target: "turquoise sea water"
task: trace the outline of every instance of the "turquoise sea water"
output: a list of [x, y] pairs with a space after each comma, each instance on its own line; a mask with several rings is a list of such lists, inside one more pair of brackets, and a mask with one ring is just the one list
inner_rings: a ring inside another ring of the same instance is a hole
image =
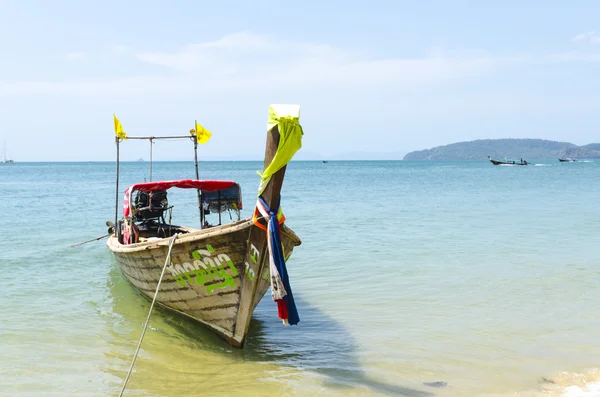
[[[293, 162], [288, 166], [281, 203], [289, 224], [304, 241], [287, 264], [301, 319], [299, 326], [285, 328], [276, 317], [276, 308], [268, 293], [256, 310], [245, 349], [236, 350], [194, 323], [159, 309], [154, 312], [125, 395], [146, 396], [483, 396], [600, 396], [600, 318], [597, 313], [600, 296], [599, 192], [600, 166], [597, 162], [560, 163], [555, 160], [539, 160], [529, 167], [492, 166], [489, 162]], [[150, 304], [125, 282], [103, 240], [69, 249], [69, 245], [107, 233], [104, 221], [114, 219], [115, 171], [113, 163], [20, 163], [0, 166], [0, 191], [3, 205], [0, 264], [3, 273], [0, 303], [0, 396], [117, 396], [133, 356]], [[260, 162], [202, 162], [202, 179], [234, 179], [242, 184], [246, 217], [252, 213]], [[153, 180], [194, 177], [192, 162], [154, 163]], [[196, 227], [193, 195], [172, 193], [175, 221]], [[119, 203], [125, 186], [149, 178], [148, 162], [123, 163]], [[432, 382], [446, 382], [442, 388], [424, 384]]]

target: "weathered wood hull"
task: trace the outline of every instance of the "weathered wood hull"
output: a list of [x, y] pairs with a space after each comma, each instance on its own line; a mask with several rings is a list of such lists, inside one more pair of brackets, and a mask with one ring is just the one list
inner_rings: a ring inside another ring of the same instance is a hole
[[[234, 223], [203, 230], [192, 230], [188, 233], [178, 236], [172, 248], [170, 265], [165, 272], [156, 301], [160, 305], [191, 318], [205, 325], [236, 347], [243, 346], [252, 312], [270, 286], [268, 254], [264, 249], [260, 252], [253, 244], [249, 244], [249, 235], [256, 233], [266, 234], [248, 219]], [[122, 272], [132, 286], [149, 299], [153, 298], [167, 256], [169, 239], [126, 245], [121, 245], [113, 234], [106, 243], [113, 253]], [[294, 247], [302, 243], [292, 230], [282, 224], [281, 237], [286, 259], [291, 255]]]

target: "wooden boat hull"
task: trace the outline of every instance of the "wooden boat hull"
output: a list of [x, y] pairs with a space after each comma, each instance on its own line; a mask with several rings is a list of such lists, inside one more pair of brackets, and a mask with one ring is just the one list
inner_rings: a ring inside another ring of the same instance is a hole
[[[253, 244], [249, 244], [249, 233], [266, 233], [254, 225], [251, 218], [234, 223], [203, 230], [188, 229], [189, 233], [179, 235], [173, 246], [171, 254], [171, 265], [167, 267], [161, 283], [156, 302], [162, 306], [200, 322], [237, 347], [243, 346], [252, 312], [270, 286], [269, 262], [266, 250], [260, 253]], [[128, 245], [120, 244], [113, 234], [107, 243], [126, 279], [144, 296], [152, 300], [167, 256], [169, 238]], [[290, 257], [295, 246], [301, 245], [301, 240], [285, 224], [280, 227], [285, 259]]]

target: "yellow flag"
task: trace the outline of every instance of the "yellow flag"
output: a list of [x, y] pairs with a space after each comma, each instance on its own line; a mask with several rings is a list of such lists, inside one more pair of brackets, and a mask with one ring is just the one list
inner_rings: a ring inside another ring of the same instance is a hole
[[116, 115], [113, 114], [114, 120], [114, 127], [116, 136], [120, 138], [121, 139], [127, 139], [126, 132], [124, 131], [122, 126]]
[[196, 130], [196, 138], [198, 143], [200, 144], [204, 144], [211, 138], [212, 134], [211, 132], [207, 130], [199, 124], [198, 124], [196, 120], [195, 124]]

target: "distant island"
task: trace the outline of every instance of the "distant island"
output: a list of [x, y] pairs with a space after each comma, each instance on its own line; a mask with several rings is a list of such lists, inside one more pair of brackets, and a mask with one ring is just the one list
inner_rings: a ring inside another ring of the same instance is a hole
[[576, 159], [587, 159], [600, 158], [600, 143], [593, 143], [581, 146], [570, 143], [538, 139], [487, 139], [465, 142], [460, 142], [424, 150], [410, 152], [404, 156], [403, 160], [486, 160], [488, 156], [501, 159], [505, 158], [542, 159], [570, 157]]

